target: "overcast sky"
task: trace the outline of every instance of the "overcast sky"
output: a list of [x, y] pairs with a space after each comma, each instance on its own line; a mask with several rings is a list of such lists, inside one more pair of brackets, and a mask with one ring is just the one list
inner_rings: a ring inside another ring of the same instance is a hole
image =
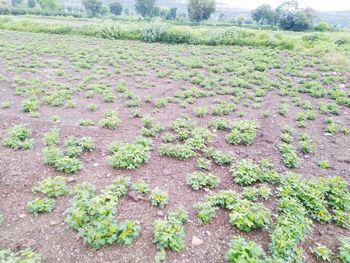
[[[324, 11], [350, 10], [350, 0], [298, 0], [300, 7], [311, 7], [314, 9]], [[234, 0], [218, 0], [218, 2], [221, 2], [230, 5], [231, 7], [242, 8], [253, 9], [259, 5], [266, 3], [274, 7], [278, 6], [279, 4], [283, 2], [283, 0], [246, 0], [242, 1]]]

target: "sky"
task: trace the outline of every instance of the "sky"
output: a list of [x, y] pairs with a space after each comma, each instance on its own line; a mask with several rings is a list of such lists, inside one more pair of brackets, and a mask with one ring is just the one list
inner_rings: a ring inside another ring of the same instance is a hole
[[[350, 10], [350, 0], [330, 0], [332, 1], [326, 0], [299, 0], [299, 7], [310, 7], [316, 10], [323, 11], [331, 11]], [[282, 0], [246, 0], [242, 1], [234, 0], [218, 0], [217, 2], [224, 3], [232, 7], [238, 8], [242, 8], [253, 9], [260, 5], [265, 3], [270, 5], [274, 8], [284, 1]]]

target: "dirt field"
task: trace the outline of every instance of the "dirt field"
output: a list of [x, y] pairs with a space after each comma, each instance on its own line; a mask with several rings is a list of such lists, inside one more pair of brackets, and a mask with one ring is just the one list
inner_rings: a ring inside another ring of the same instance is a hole
[[[299, 174], [307, 181], [328, 177], [340, 176], [350, 183], [350, 137], [347, 132], [350, 127], [350, 107], [335, 100], [340, 97], [349, 98], [350, 79], [348, 75], [339, 71], [336, 65], [326, 65], [321, 59], [296, 52], [242, 47], [215, 47], [150, 44], [138, 42], [101, 40], [90, 38], [0, 31], [0, 139], [4, 141], [13, 125], [24, 124], [32, 130], [33, 147], [29, 151], [0, 146], [0, 212], [5, 220], [0, 226], [0, 247], [17, 250], [29, 247], [42, 254], [43, 262], [153, 262], [158, 247], [153, 243], [153, 221], [167, 217], [167, 212], [183, 207], [187, 210], [189, 218], [185, 226], [185, 249], [180, 252], [168, 251], [167, 262], [223, 262], [233, 236], [241, 236], [260, 244], [268, 255], [271, 236], [278, 216], [278, 184], [254, 182], [253, 186], [267, 185], [272, 191], [272, 196], [266, 200], [259, 200], [272, 214], [270, 227], [244, 232], [229, 223], [230, 210], [218, 209], [215, 219], [203, 226], [198, 219], [195, 204], [202, 202], [209, 193], [229, 189], [241, 194], [245, 187], [236, 183], [231, 175], [232, 165], [221, 166], [212, 161], [208, 170], [220, 180], [217, 188], [194, 191], [187, 183], [186, 177], [197, 170], [197, 159], [205, 156], [203, 148], [196, 150], [196, 156], [182, 160], [164, 156], [159, 151], [166, 133], [177, 134], [171, 128], [172, 122], [185, 115], [199, 127], [207, 128], [216, 136], [204, 147], [213, 147], [231, 155], [237, 161], [250, 159], [257, 163], [264, 159], [270, 160], [281, 177], [287, 170]], [[132, 182], [143, 180], [153, 189], [157, 187], [168, 194], [169, 200], [165, 208], [153, 207], [146, 196], [130, 191], [117, 204], [117, 221], [133, 219], [141, 226], [141, 235], [131, 245], [111, 244], [96, 250], [85, 244], [79, 232], [72, 230], [64, 220], [72, 198], [71, 194], [59, 197], [52, 212], [34, 216], [27, 211], [27, 203], [42, 195], [33, 193], [31, 189], [50, 176], [64, 176], [70, 189], [84, 182], [93, 183], [98, 193], [120, 176], [128, 176]], [[67, 174], [59, 171], [45, 162], [43, 135], [54, 127], [59, 129], [59, 148], [63, 149], [65, 140], [70, 136], [91, 137], [96, 145], [91, 152], [85, 152], [78, 158], [84, 167], [75, 173]], [[163, 130], [152, 135], [153, 145], [149, 160], [136, 169], [114, 169], [108, 160], [109, 146], [112, 142], [131, 143], [142, 133], [144, 116], [150, 116]], [[349, 230], [332, 222], [321, 224], [313, 220], [311, 231], [299, 242], [304, 251], [305, 262], [317, 262], [311, 251], [317, 242], [327, 245], [336, 256], [340, 238], [349, 236]], [[247, 145], [228, 143], [227, 137], [231, 130], [209, 129], [208, 123], [221, 118], [229, 122], [252, 119], [258, 126], [253, 143]], [[298, 167], [288, 168], [283, 161], [280, 151], [282, 129], [286, 124], [292, 128], [293, 146], [299, 159]], [[101, 128], [100, 121], [108, 110], [115, 111], [120, 122], [116, 129]], [[307, 153], [301, 151], [299, 137], [303, 132], [312, 139], [313, 150]], [[25, 112], [25, 101], [31, 98], [38, 104]], [[322, 104], [333, 104], [334, 111], [324, 112], [318, 106]], [[332, 118], [337, 129], [327, 130], [326, 118]], [[330, 169], [322, 169], [318, 163], [328, 160]], [[198, 117], [198, 106], [207, 109], [203, 117]], [[303, 117], [306, 111], [315, 113], [313, 118]], [[194, 236], [202, 240], [202, 244], [192, 244]], [[82, 126], [82, 120], [91, 120], [90, 126]], [[125, 83], [127, 92], [119, 90], [121, 83]], [[96, 111], [91, 111], [91, 104], [96, 105]], [[335, 255], [331, 262], [340, 262]]]

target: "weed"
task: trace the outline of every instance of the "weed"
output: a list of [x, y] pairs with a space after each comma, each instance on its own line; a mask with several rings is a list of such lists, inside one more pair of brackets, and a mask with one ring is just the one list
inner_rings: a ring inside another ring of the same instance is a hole
[[49, 177], [43, 180], [39, 185], [39, 186], [33, 188], [32, 190], [35, 194], [39, 192], [44, 194], [48, 197], [54, 197], [54, 198], [68, 194], [68, 189], [66, 184], [66, 180], [64, 177], [60, 176], [55, 176], [57, 177]]
[[106, 111], [103, 119], [101, 119], [99, 123], [102, 128], [112, 129], [116, 129], [119, 126], [120, 122], [119, 118], [118, 118], [116, 113], [115, 112], [110, 110], [111, 111]]
[[20, 250], [16, 252], [12, 252], [12, 251], [8, 249], [0, 248], [0, 262], [17, 263], [17, 262], [24, 263], [38, 263], [42, 262], [42, 258], [41, 254], [35, 252], [31, 249], [29, 248]]
[[141, 194], [145, 194], [149, 192], [150, 192], [150, 188], [149, 184], [145, 183], [147, 182], [140, 181], [138, 182], [136, 182], [132, 184], [132, 189], [137, 192]]
[[316, 244], [316, 247], [313, 248], [312, 251], [315, 256], [317, 260], [322, 261], [331, 261], [332, 253], [330, 249], [326, 246], [321, 244]]

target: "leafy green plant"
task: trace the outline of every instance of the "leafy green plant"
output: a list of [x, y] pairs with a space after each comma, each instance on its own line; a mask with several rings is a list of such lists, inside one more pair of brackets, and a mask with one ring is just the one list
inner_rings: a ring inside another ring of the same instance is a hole
[[59, 130], [55, 128], [52, 128], [50, 131], [44, 134], [44, 138], [43, 141], [45, 145], [50, 146], [57, 145], [59, 142]]
[[320, 244], [316, 244], [316, 247], [313, 248], [312, 251], [315, 256], [317, 260], [322, 261], [329, 261], [330, 263], [332, 256], [332, 252], [327, 246]]
[[154, 231], [154, 242], [160, 250], [170, 249], [178, 252], [184, 249], [185, 245], [184, 239], [185, 235], [184, 229], [183, 225], [187, 222], [187, 212], [183, 209], [178, 209], [174, 212], [169, 214], [168, 219], [163, 220], [159, 219], [155, 221], [153, 225]]
[[346, 263], [350, 262], [350, 238], [348, 237], [346, 238], [345, 238], [340, 241], [339, 254], [339, 258], [342, 263]]
[[167, 193], [163, 191], [158, 188], [154, 188], [156, 189], [152, 190], [149, 199], [150, 197], [150, 201], [153, 206], [160, 206], [158, 207], [163, 208], [167, 205], [168, 201], [168, 195]]
[[32, 134], [32, 130], [25, 125], [23, 124], [18, 124], [20, 125], [16, 125], [11, 128], [10, 129], [8, 133], [8, 137], [3, 140], [2, 142], [3, 146], [12, 148], [18, 150], [16, 149], [21, 149], [26, 150], [31, 149], [34, 145], [34, 140], [30, 138], [31, 134]]
[[299, 157], [298, 157], [294, 147], [293, 146], [293, 145], [285, 143], [281, 143], [279, 146], [279, 150], [281, 154], [284, 165], [289, 168], [295, 168], [299, 167], [300, 163], [300, 161]]
[[112, 129], [116, 129], [119, 126], [120, 122], [119, 118], [118, 118], [116, 113], [114, 111], [108, 110], [110, 111], [106, 111], [103, 119], [101, 119], [99, 123], [102, 128]]
[[174, 145], [168, 144], [161, 144], [159, 148], [159, 155], [169, 157], [181, 160], [185, 160], [196, 156], [196, 153], [190, 145], [186, 144], [178, 144]]
[[132, 143], [122, 144], [118, 142], [115, 142], [110, 145], [109, 151], [110, 155], [109, 157], [109, 161], [113, 168], [122, 169], [138, 169], [141, 165], [146, 163], [150, 158], [150, 153], [152, 149], [152, 140], [143, 137], [139, 137]]
[[216, 149], [212, 147], [209, 147], [203, 150], [206, 156], [209, 158], [213, 159], [213, 161], [217, 164], [222, 166], [225, 165], [229, 165], [233, 162], [234, 158], [230, 153], [226, 153]]
[[78, 122], [80, 126], [93, 126], [95, 125], [93, 121], [90, 119], [79, 119]]
[[17, 262], [22, 263], [38, 263], [42, 262], [42, 258], [41, 254], [34, 252], [32, 249], [28, 248], [20, 250], [16, 252], [14, 252], [8, 249], [0, 248], [0, 262], [17, 263]]
[[193, 173], [188, 175], [187, 180], [187, 184], [191, 186], [194, 190], [198, 190], [205, 187], [210, 188], [214, 188], [218, 186], [219, 180], [215, 175], [211, 174], [210, 173], [206, 174], [203, 172], [195, 172]]
[[27, 210], [32, 214], [36, 216], [43, 213], [48, 213], [52, 211], [55, 206], [55, 202], [53, 199], [47, 198], [38, 198], [34, 200], [29, 202], [27, 205]]
[[236, 121], [231, 124], [231, 131], [227, 137], [226, 138], [229, 143], [236, 145], [248, 145], [253, 143], [256, 137], [256, 131], [259, 127], [256, 123], [255, 121], [248, 121], [243, 120], [239, 121]]
[[331, 168], [331, 166], [328, 160], [321, 160], [318, 164], [321, 169], [326, 169], [326, 170]]
[[147, 185], [147, 183], [143, 181], [138, 181], [140, 182], [136, 182], [132, 184], [132, 189], [137, 192], [142, 194], [146, 194], [146, 193], [150, 192], [150, 187], [148, 183]]
[[199, 107], [195, 109], [195, 113], [197, 117], [203, 117], [208, 114], [208, 109], [205, 107]]
[[241, 237], [237, 236], [232, 238], [229, 250], [227, 251], [226, 256], [228, 262], [233, 263], [262, 263], [267, 262], [264, 260], [265, 254], [265, 253], [261, 247], [254, 242], [252, 241], [248, 241]]
[[200, 158], [198, 159], [197, 160], [197, 167], [202, 170], [208, 170], [211, 164], [211, 160], [210, 160], [206, 158]]
[[270, 211], [265, 207], [263, 205], [246, 200], [239, 200], [237, 204], [234, 207], [230, 214], [230, 223], [238, 228], [239, 230], [247, 232], [264, 227], [265, 228], [269, 226], [271, 221], [270, 216]]
[[311, 139], [308, 135], [303, 133], [303, 134], [300, 135], [299, 142], [300, 148], [303, 153], [309, 153], [313, 152], [315, 148], [315, 144], [313, 143]]
[[68, 194], [68, 188], [66, 184], [66, 180], [64, 177], [60, 176], [55, 176], [57, 177], [49, 177], [43, 180], [38, 186], [33, 188], [32, 190], [35, 194], [39, 192], [44, 194], [48, 197], [57, 197], [62, 196]]

